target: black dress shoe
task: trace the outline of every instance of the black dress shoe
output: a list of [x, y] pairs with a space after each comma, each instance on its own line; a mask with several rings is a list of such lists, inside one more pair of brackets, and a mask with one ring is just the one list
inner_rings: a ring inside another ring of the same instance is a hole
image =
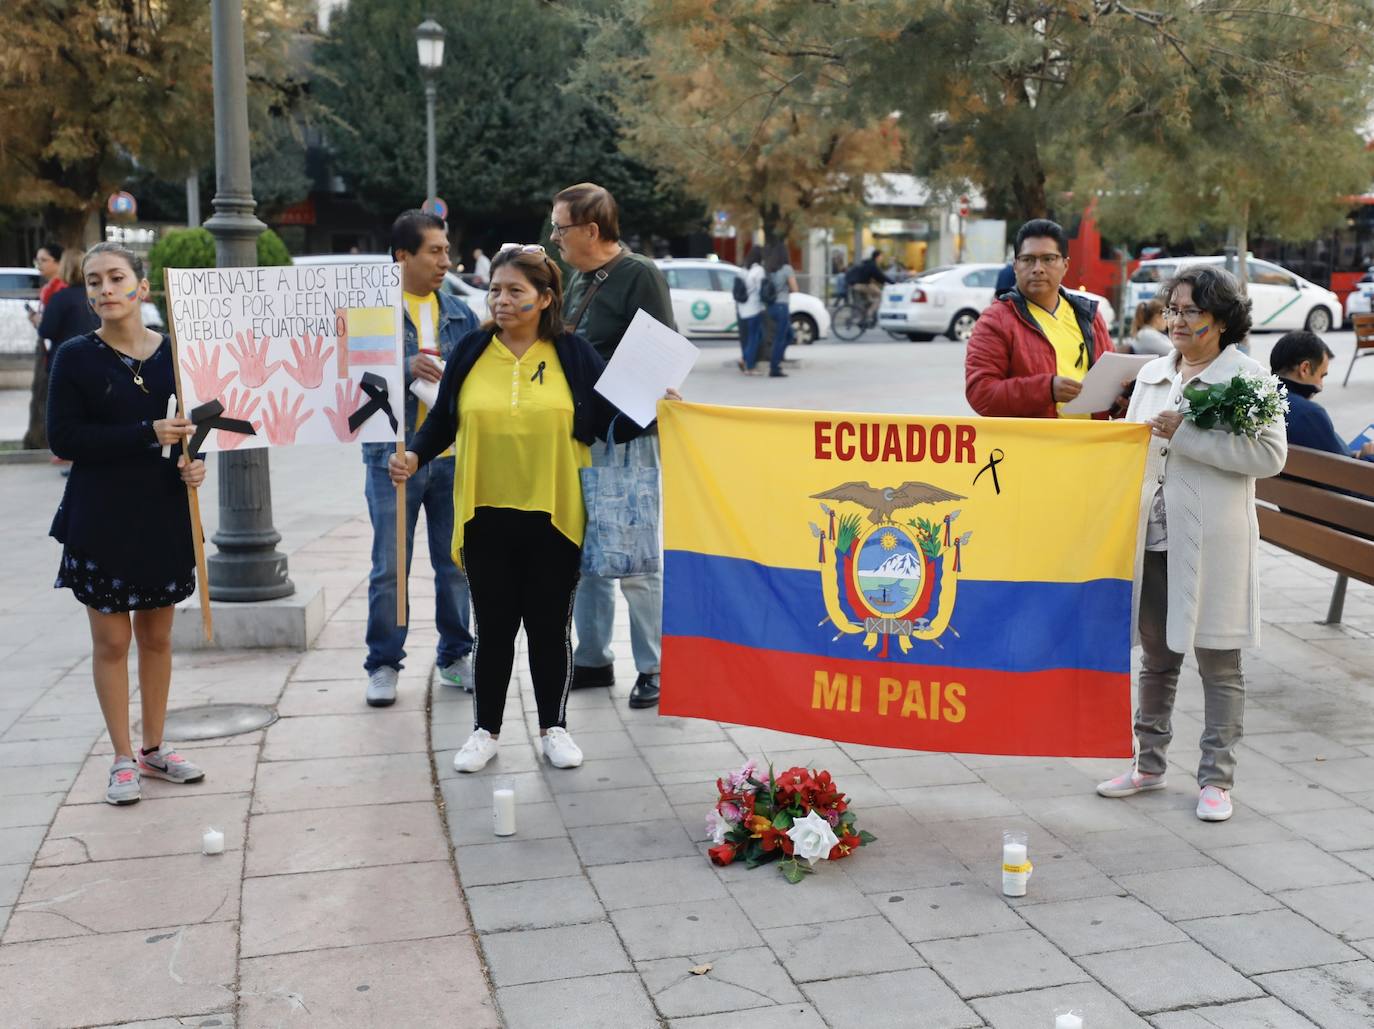
[[771, 370], [768, 377], [787, 377], [786, 373], [780, 370]]
[[634, 708], [646, 708], [655, 706], [659, 703], [660, 691], [658, 675], [641, 673], [636, 680], [629, 697], [629, 707]]
[[613, 665], [599, 666], [584, 666], [574, 665], [571, 688], [575, 689], [597, 687], [613, 687], [615, 681]]

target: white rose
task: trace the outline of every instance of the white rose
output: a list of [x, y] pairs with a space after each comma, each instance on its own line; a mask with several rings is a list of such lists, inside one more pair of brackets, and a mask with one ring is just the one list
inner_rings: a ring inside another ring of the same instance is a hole
[[813, 865], [817, 859], [827, 859], [833, 847], [838, 843], [838, 839], [827, 820], [814, 809], [803, 818], [796, 820], [786, 834], [794, 843], [794, 856], [806, 860]]

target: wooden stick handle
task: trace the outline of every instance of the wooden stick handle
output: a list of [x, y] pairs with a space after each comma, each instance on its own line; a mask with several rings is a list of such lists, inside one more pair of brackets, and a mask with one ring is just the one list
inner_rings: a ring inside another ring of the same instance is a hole
[[[213, 643], [213, 625], [208, 582], [208, 571], [197, 489], [187, 484], [188, 511], [191, 523], [197, 582], [202, 616], [203, 637], [206, 643]], [[164, 292], [168, 314], [167, 320], [172, 353], [175, 387], [180, 417], [186, 417], [186, 409], [182, 384], [175, 319], [171, 315], [173, 303], [172, 296], [173, 291], [170, 277], [164, 277]], [[183, 437], [181, 450], [189, 463], [193, 458], [189, 449], [189, 441]]]
[[[406, 481], [396, 485], [396, 555], [397, 577], [397, 602], [396, 621], [398, 626], [405, 626], [407, 622], [406, 534], [407, 514]], [[405, 442], [399, 438], [396, 444], [396, 454], [404, 460]]]

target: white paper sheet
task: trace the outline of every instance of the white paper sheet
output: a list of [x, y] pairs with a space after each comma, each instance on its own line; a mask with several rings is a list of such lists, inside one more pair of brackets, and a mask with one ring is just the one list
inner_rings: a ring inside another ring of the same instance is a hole
[[[429, 409], [434, 409], [437, 400], [438, 381], [430, 382], [417, 378], [413, 378], [409, 386], [409, 391], [419, 399]], [[445, 362], [435, 360], [439, 368], [441, 375], [445, 367]]]
[[1122, 391], [1124, 381], [1133, 381], [1145, 364], [1157, 359], [1157, 355], [1139, 355], [1109, 352], [1098, 357], [1082, 381], [1082, 389], [1078, 396], [1064, 404], [1060, 409], [1061, 414], [1089, 414], [1108, 410]]
[[677, 389], [686, 379], [701, 352], [684, 337], [640, 309], [630, 324], [605, 370], [595, 385], [595, 390], [643, 428], [656, 418], [656, 405], [668, 388]]

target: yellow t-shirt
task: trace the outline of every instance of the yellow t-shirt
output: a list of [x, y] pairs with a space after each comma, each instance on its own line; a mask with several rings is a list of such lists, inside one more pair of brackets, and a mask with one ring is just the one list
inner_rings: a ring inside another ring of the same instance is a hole
[[[1057, 360], [1056, 375], [1081, 381], [1088, 370], [1087, 353], [1084, 347], [1084, 339], [1072, 305], [1061, 296], [1056, 310], [1052, 313], [1032, 302], [1028, 302], [1029, 310], [1055, 350]], [[1066, 415], [1060, 414], [1061, 418], [1091, 418], [1088, 414]], [[1063, 404], [1057, 404], [1056, 409], [1061, 408]]]
[[[403, 291], [403, 300], [407, 314], [416, 329], [418, 346], [423, 351], [428, 351], [436, 361], [441, 360], [439, 356], [438, 327], [440, 311], [436, 293], [431, 293], [423, 297]], [[428, 408], [422, 401], [417, 401], [417, 415], [414, 429], [418, 431], [428, 414]], [[451, 448], [441, 453], [440, 457], [452, 457], [455, 451]]]
[[539, 340], [518, 358], [495, 336], [471, 369], [459, 392], [453, 557], [460, 563], [465, 524], [478, 507], [497, 507], [548, 513], [555, 528], [580, 547], [587, 520], [578, 470], [591, 464], [590, 448], [572, 437], [574, 400], [552, 342]]

